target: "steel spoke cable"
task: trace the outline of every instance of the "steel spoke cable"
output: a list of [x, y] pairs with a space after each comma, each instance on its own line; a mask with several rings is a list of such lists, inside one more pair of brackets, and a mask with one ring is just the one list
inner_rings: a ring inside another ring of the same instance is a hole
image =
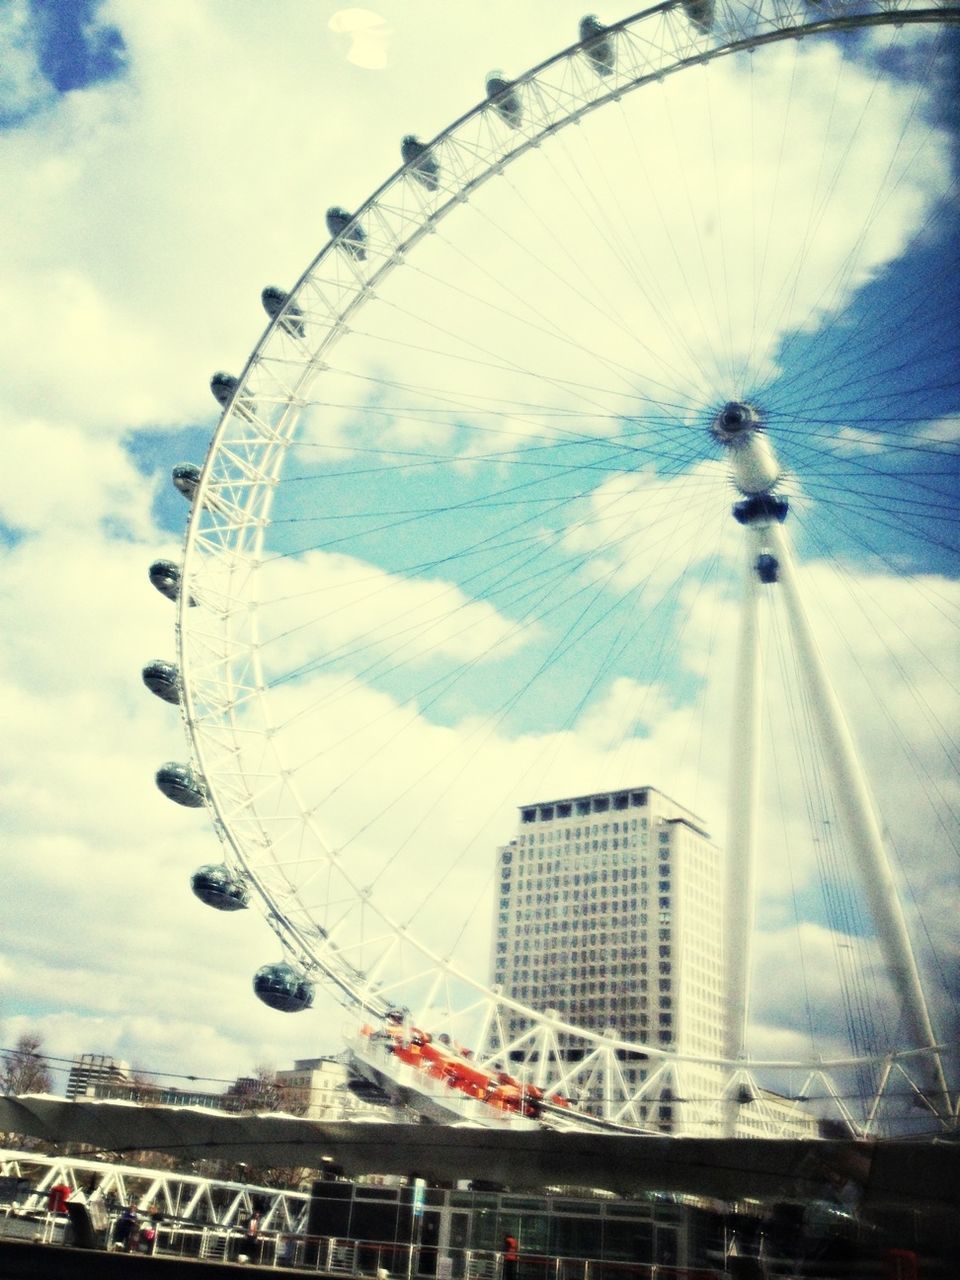
[[[712, 330], [706, 322], [701, 307], [701, 290], [693, 288], [686, 265], [678, 249], [675, 238], [659, 197], [657, 175], [651, 172], [650, 165], [639, 145], [635, 131], [622, 103], [617, 103], [629, 137], [638, 169], [644, 180], [645, 193], [658, 217], [661, 233], [661, 243], [665, 240], [669, 247], [673, 264], [677, 269], [701, 331], [706, 334]], [[705, 384], [710, 385], [711, 379], [709, 371], [703, 363], [701, 357], [689, 347], [683, 334], [678, 335], [673, 329], [674, 334], [690, 352]], [[670, 315], [669, 299], [664, 299], [665, 313]], [[688, 190], [688, 210], [692, 213]]]
[[[619, 332], [629, 338], [633, 345], [647, 356], [651, 356], [678, 381], [668, 383], [652, 377], [648, 371], [644, 373], [644, 380], [674, 396], [679, 386], [686, 381], [682, 371], [675, 368], [639, 338], [637, 334], [627, 326], [617, 313], [601, 311], [601, 315]], [[458, 246], [459, 256], [476, 270], [492, 278], [502, 291], [516, 301], [524, 302], [542, 320], [546, 320], [545, 316], [533, 308], [529, 301], [505, 285], [502, 279], [493, 276], [489, 270], [481, 266]], [[568, 286], [580, 300], [600, 310], [590, 299], [577, 291], [569, 280], [559, 270], [550, 267], [527, 246], [526, 254], [551, 277]], [[498, 228], [511, 243], [518, 247], [522, 247], [517, 239], [502, 228]], [[592, 359], [603, 359], [591, 352]], [[487, 225], [496, 226], [491, 219]], [[577, 344], [577, 350], [584, 349]]]
[[[584, 586], [577, 586], [575, 576], [570, 570], [568, 566], [561, 566], [559, 573], [564, 580], [573, 584], [570, 596], [557, 599], [556, 595], [549, 590], [549, 584], [545, 594], [551, 605], [549, 609], [536, 615], [532, 621], [540, 622], [565, 606], [572, 599], [579, 595], [589, 587], [589, 583]], [[587, 552], [576, 566], [579, 570], [589, 561], [591, 552]], [[665, 543], [669, 542], [669, 535], [666, 531], [661, 539]], [[531, 625], [529, 617], [524, 619], [524, 626]], [[614, 544], [608, 538], [605, 546], [609, 547]], [[325, 702], [319, 705], [326, 705], [329, 701], [329, 697]], [[315, 709], [317, 704], [313, 704], [311, 709]], [[411, 660], [418, 660], [416, 655]], [[465, 628], [469, 629], [469, 621]], [[469, 666], [475, 665], [472, 661]]]
[[[579, 166], [576, 175], [581, 179], [579, 189], [587, 193], [594, 207], [593, 214], [587, 209], [577, 189], [562, 179], [570, 197], [578, 205], [590, 227], [604, 227], [602, 238], [621, 261], [634, 285], [637, 295], [648, 301], [655, 310], [662, 326], [671, 336], [676, 347], [681, 347], [706, 380], [707, 374], [695, 351], [687, 341], [682, 329], [672, 321], [669, 296], [657, 285], [656, 276], [635, 235], [626, 240], [623, 236], [615, 235], [619, 249], [611, 242], [615, 234], [608, 208], [598, 198], [592, 184], [585, 178]], [[611, 181], [606, 169], [600, 166], [595, 148], [584, 147], [586, 154], [591, 157], [610, 195], [612, 204], [620, 214], [621, 223], [629, 235], [630, 221], [623, 210], [618, 190]], [[661, 216], [661, 228], [665, 236], [670, 237], [670, 228]], [[551, 154], [544, 157], [559, 179]], [[633, 261], [635, 255], [639, 255], [639, 264]], [[644, 350], [651, 350], [637, 339]], [[621, 102], [621, 114], [625, 110]]]

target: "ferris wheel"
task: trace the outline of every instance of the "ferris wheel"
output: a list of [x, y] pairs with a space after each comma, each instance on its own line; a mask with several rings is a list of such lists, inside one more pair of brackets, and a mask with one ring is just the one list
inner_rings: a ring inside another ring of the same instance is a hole
[[[935, 332], [941, 300], [911, 273], [941, 247], [956, 181], [936, 98], [960, 9], [914, 3], [670, 0], [610, 26], [584, 17], [576, 43], [522, 75], [491, 73], [483, 100], [433, 139], [402, 138], [400, 167], [358, 210], [328, 209], [326, 244], [293, 287], [262, 292], [269, 325], [243, 367], [210, 383], [222, 412], [204, 465], [178, 465], [172, 479], [191, 505], [183, 562], [151, 565], [153, 584], [177, 604], [178, 661], [150, 663], [145, 683], [183, 711], [192, 757], [158, 772], [158, 786], [178, 803], [209, 808], [224, 857], [194, 874], [193, 891], [218, 910], [262, 908], [283, 952], [255, 973], [254, 991], [275, 1009], [306, 1011], [323, 987], [351, 1011], [355, 1053], [376, 1080], [430, 1113], [493, 1122], [662, 1126], [672, 1132], [734, 1132], [738, 1109], [788, 1099], [826, 1098], [854, 1132], [870, 1131], [911, 1105], [941, 1127], [956, 1123], [955, 1087], [926, 978], [943, 955], [916, 955], [919, 912], [899, 901], [919, 846], [958, 841], [947, 814], [950, 676], [942, 634], [957, 619], [956, 553], [948, 522], [956, 464], [956, 350]], [[681, 1051], [677, 1040], [624, 1038], [615, 1023], [593, 1030], [494, 985], [489, 953], [497, 926], [497, 849], [512, 840], [517, 807], [549, 796], [653, 784], [677, 794], [723, 832], [726, 1031], [719, 1053]], [[809, 1026], [782, 1051], [750, 1042], [757, 976], [788, 932], [796, 945], [797, 1006]], [[843, 1011], [818, 1009], [816, 971], [829, 950]], [[767, 911], [764, 952], [751, 945], [757, 914]]]

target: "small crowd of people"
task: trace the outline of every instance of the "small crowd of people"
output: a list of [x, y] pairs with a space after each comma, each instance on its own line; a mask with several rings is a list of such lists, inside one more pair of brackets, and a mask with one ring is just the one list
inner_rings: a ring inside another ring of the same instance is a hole
[[115, 1248], [128, 1252], [152, 1252], [156, 1238], [157, 1225], [160, 1218], [159, 1210], [153, 1205], [145, 1215], [138, 1209], [136, 1201], [131, 1199], [119, 1216], [114, 1227], [113, 1242]]
[[[157, 1227], [160, 1217], [159, 1211], [153, 1205], [146, 1215], [138, 1209], [136, 1201], [132, 1199], [119, 1215], [114, 1227], [113, 1236], [113, 1248], [127, 1252], [152, 1252], [156, 1238]], [[234, 1242], [232, 1251], [234, 1260], [248, 1262], [259, 1261], [261, 1213], [256, 1207], [242, 1222], [242, 1233]]]

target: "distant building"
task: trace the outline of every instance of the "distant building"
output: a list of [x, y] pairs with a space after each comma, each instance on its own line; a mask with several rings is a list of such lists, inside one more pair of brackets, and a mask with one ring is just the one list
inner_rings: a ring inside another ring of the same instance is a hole
[[66, 1088], [66, 1099], [71, 1100], [84, 1097], [100, 1097], [105, 1096], [100, 1090], [111, 1085], [128, 1085], [132, 1082], [129, 1065], [123, 1061], [118, 1061], [109, 1056], [94, 1054], [82, 1054], [75, 1058], [69, 1072]]
[[313, 1119], [336, 1120], [353, 1120], [360, 1116], [368, 1116], [383, 1120], [393, 1117], [389, 1108], [366, 1101], [362, 1095], [369, 1087], [363, 1082], [359, 1082], [360, 1094], [354, 1092], [349, 1083], [356, 1077], [342, 1057], [318, 1057], [295, 1060], [293, 1068], [275, 1072], [279, 1098], [279, 1108]]

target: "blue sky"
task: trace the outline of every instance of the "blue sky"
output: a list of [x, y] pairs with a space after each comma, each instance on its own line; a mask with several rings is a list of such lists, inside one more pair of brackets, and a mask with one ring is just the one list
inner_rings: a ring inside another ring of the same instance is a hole
[[[657, 127], [642, 114], [597, 121], [477, 194], [368, 308], [316, 395], [308, 435], [277, 495], [270, 547], [294, 592], [308, 572], [335, 606], [304, 628], [314, 647], [269, 655], [281, 699], [306, 699], [312, 676], [357, 677], [356, 645], [371, 644], [379, 662], [337, 714], [356, 723], [376, 704], [387, 727], [403, 707], [419, 708], [396, 753], [386, 731], [367, 775], [311, 711], [304, 731], [344, 761], [332, 822], [376, 864], [420, 839], [416, 877], [433, 884], [459, 822], [477, 878], [458, 882], [480, 905], [465, 933], [469, 967], [485, 964], [487, 866], [521, 802], [587, 788], [652, 783], [694, 805], [722, 837], [728, 730], [723, 727], [736, 612], [734, 498], [704, 424], [727, 395], [758, 395], [788, 472], [793, 526], [831, 663], [893, 812], [889, 823], [940, 965], [950, 970], [956, 878], [947, 731], [955, 708], [957, 569], [956, 215], [944, 211], [955, 186], [956, 137], [916, 88], [915, 59], [870, 49], [841, 68], [824, 45], [656, 90]], [[328, 1005], [310, 1025], [263, 1010], [249, 993], [249, 972], [278, 951], [261, 921], [223, 919], [190, 897], [188, 874], [220, 852], [206, 815], [175, 810], [152, 787], [155, 767], [188, 751], [175, 712], [149, 698], [137, 675], [148, 658], [174, 656], [173, 612], [147, 585], [146, 566], [159, 554], [178, 558], [188, 508], [166, 480], [174, 462], [202, 459], [217, 413], [206, 384], [216, 368], [238, 373], [266, 323], [257, 298], [264, 283], [292, 284], [323, 243], [326, 206], [356, 207], [397, 164], [400, 133], [430, 137], [477, 99], [491, 66], [516, 72], [573, 39], [580, 10], [567, 2], [521, 15], [497, 3], [480, 24], [438, 3], [380, 5], [359, 40], [340, 7], [227, 3], [20, 3], [2, 17], [12, 56], [0, 85], [0, 164], [21, 198], [1, 216], [8, 329], [0, 402], [14, 459], [2, 491], [4, 633], [0, 672], [14, 728], [6, 746], [5, 871], [16, 905], [0, 931], [1, 1043], [36, 1025], [54, 1053], [111, 1052], [144, 1066], [224, 1076], [338, 1046], [340, 1015]], [[827, 961], [836, 948], [798, 785], [807, 740], [795, 733], [770, 762], [770, 790], [782, 797], [775, 844], [793, 856], [768, 860], [759, 961], [773, 975], [791, 968], [800, 933], [827, 1007], [836, 989]], [[439, 582], [456, 602], [428, 659], [393, 662], [383, 637], [417, 595]], [[907, 118], [906, 141], [861, 241], [871, 139]], [[402, 773], [441, 744], [450, 766], [477, 780], [464, 816], [430, 791], [429, 771]], [[756, 1004], [762, 1043], [776, 1053], [796, 1047], [794, 1008], [772, 983]], [[400, 777], [413, 789], [364, 839], [352, 802]], [[803, 711], [784, 666], [772, 684], [767, 726]], [[733, 191], [751, 154], [757, 173], [752, 200], [719, 198], [722, 177]], [[754, 104], [792, 75], [801, 87], [761, 121]], [[357, 601], [349, 577], [358, 565], [377, 576], [378, 596]], [[434, 391], [449, 380], [464, 402], [437, 417]], [[817, 194], [799, 240], [792, 220], [805, 188]], [[749, 218], [764, 255], [739, 256]], [[742, 340], [751, 315], [768, 325], [746, 352]], [[575, 342], [563, 347], [546, 333], [558, 317]], [[708, 363], [726, 339], [731, 376]], [[800, 880], [801, 927], [785, 887]], [[420, 831], [422, 807], [436, 809], [436, 826]], [[782, 660], [771, 622], [770, 667]]]
[[[3, 91], [0, 107], [0, 124], [9, 127], [21, 124], [46, 107], [55, 105], [58, 95], [122, 77], [126, 69], [126, 51], [119, 27], [101, 19], [101, 0], [79, 0], [66, 4], [53, 0], [29, 0], [10, 5], [5, 20], [9, 70], [1, 83]], [[23, 70], [22, 76], [17, 75], [18, 63]]]

